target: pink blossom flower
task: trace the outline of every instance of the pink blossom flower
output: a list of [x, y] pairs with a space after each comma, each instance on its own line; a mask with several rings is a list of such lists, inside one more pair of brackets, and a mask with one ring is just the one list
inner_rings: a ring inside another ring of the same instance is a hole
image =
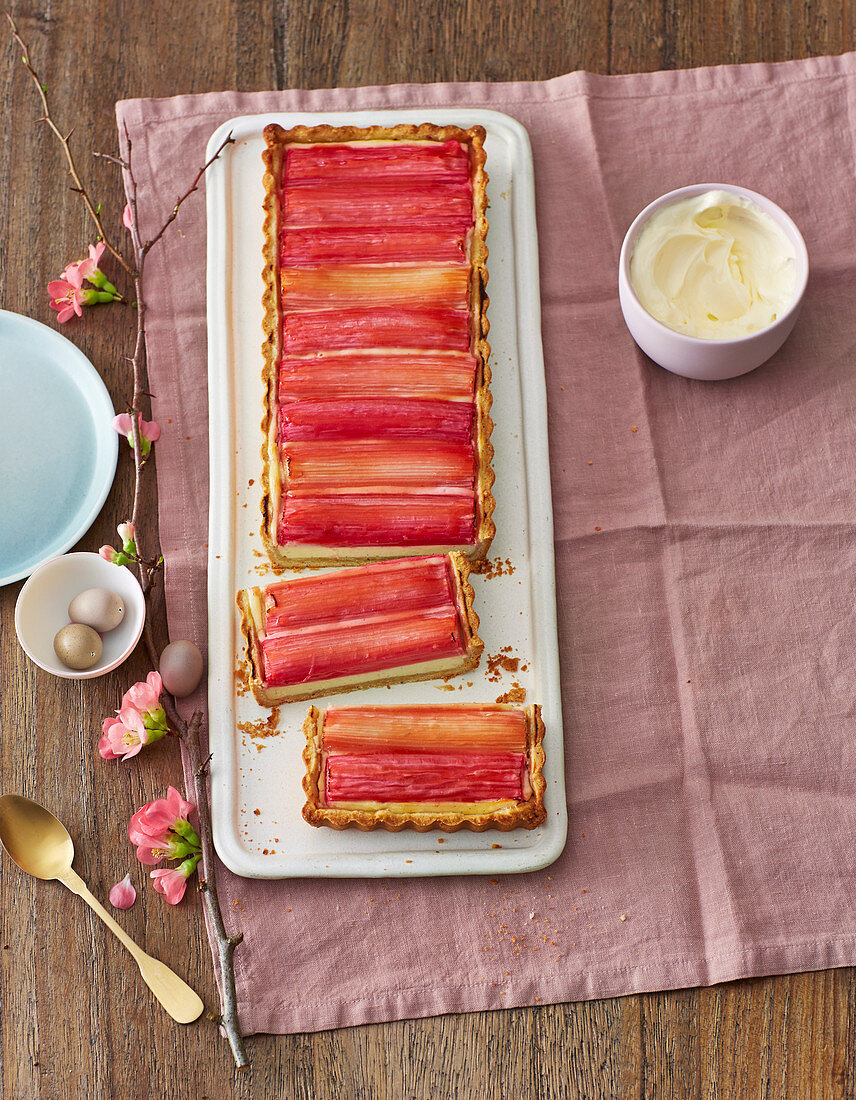
[[82, 316], [83, 294], [80, 288], [81, 283], [76, 286], [66, 279], [62, 278], [49, 283], [47, 288], [51, 298], [50, 307], [58, 312], [58, 322], [63, 323], [75, 316]]
[[125, 207], [123, 213], [123, 225], [129, 232], [133, 232], [133, 214], [129, 202]]
[[160, 737], [150, 738], [151, 731], [146, 726], [143, 715], [134, 707], [123, 705], [116, 717], [104, 718], [102, 725], [103, 735], [98, 744], [98, 751], [103, 759], [129, 759], [138, 754], [144, 745], [153, 739], [157, 741]]
[[188, 816], [195, 808], [194, 804], [185, 801], [174, 787], [170, 786], [166, 799], [159, 799], [145, 805], [133, 815], [129, 823], [128, 832], [129, 839], [137, 848], [137, 857], [140, 862], [149, 865], [157, 864], [164, 858], [184, 858], [200, 852], [199, 837], [188, 821]]
[[125, 521], [117, 526], [117, 531], [122, 541], [122, 555], [127, 555], [123, 564], [128, 560], [128, 557], [135, 557], [137, 553], [135, 538], [136, 533], [134, 524], [129, 521]]
[[81, 289], [84, 281], [84, 276], [81, 270], [82, 265], [84, 261], [76, 261], [68, 265], [60, 275], [60, 279], [66, 281], [73, 287], [77, 289]]
[[89, 262], [95, 266], [99, 264], [101, 258], [106, 248], [105, 242], [101, 241], [94, 245], [90, 244], [89, 247]]
[[145, 682], [137, 682], [125, 694], [122, 701], [122, 708], [129, 707], [138, 711], [142, 716], [150, 740], [160, 740], [168, 731], [165, 712], [158, 702], [162, 691], [162, 681], [158, 672], [150, 672]]
[[99, 550], [99, 555], [107, 561], [118, 566], [127, 565], [132, 559], [122, 552], [109, 545], [104, 545]]
[[110, 903], [116, 908], [126, 910], [134, 905], [136, 898], [136, 891], [130, 880], [130, 874], [126, 874], [124, 878], [112, 887], [108, 895]]
[[[160, 438], [161, 430], [159, 426], [155, 421], [147, 422], [142, 419], [142, 414], [138, 413], [138, 422], [141, 439], [141, 450], [143, 456], [147, 456], [151, 449], [151, 444], [155, 442]], [[132, 419], [130, 413], [123, 413], [115, 416], [112, 423], [115, 431], [119, 434], [127, 437], [129, 443], [133, 449]]]
[[177, 822], [188, 820], [189, 814], [195, 810], [195, 805], [183, 799], [177, 789], [170, 785], [166, 798], [157, 799], [141, 807], [133, 816], [129, 825], [129, 838], [135, 843], [139, 843], [134, 836], [139, 835], [154, 838], [162, 836], [165, 831], [174, 827]]
[[[139, 753], [143, 747], [161, 739], [169, 732], [165, 713], [159, 702], [162, 686], [161, 676], [156, 672], [150, 672], [145, 682], [135, 683], [124, 695], [116, 717], [105, 718], [102, 725], [103, 735], [98, 744], [99, 754], [105, 759], [129, 759]], [[127, 558], [114, 552], [105, 546], [102, 550], [110, 550], [114, 561], [121, 556], [126, 563]]]
[[150, 871], [150, 876], [153, 880], [155, 890], [163, 895], [168, 903], [175, 905], [182, 899], [186, 890], [187, 880], [195, 870], [200, 858], [198, 854], [186, 859], [178, 866], [171, 869], [161, 868]]
[[97, 266], [106, 247], [103, 241], [95, 245], [90, 245], [88, 258], [70, 263], [59, 277], [69, 282], [74, 288], [81, 289], [85, 279], [86, 280], [103, 289], [109, 288], [115, 290]]
[[103, 241], [89, 247], [89, 257], [77, 263], [77, 275], [97, 286], [104, 287], [107, 283], [106, 278], [100, 270], [98, 265], [106, 246]]
[[[63, 323], [74, 316], [82, 316], [82, 307], [117, 300], [121, 297], [116, 290], [96, 268], [87, 277], [81, 270], [82, 265], [90, 264], [89, 259], [68, 265], [60, 278], [49, 283], [47, 289], [51, 298], [50, 307], [58, 312], [58, 322]], [[83, 288], [83, 282], [85, 277], [96, 284], [98, 288]]]
[[[141, 434], [152, 442], [156, 442], [160, 437], [161, 431], [159, 426], [155, 421], [147, 422], [142, 419], [142, 414], [138, 412], [138, 420]], [[130, 435], [132, 431], [132, 421], [130, 413], [123, 413], [114, 417], [113, 424], [114, 429], [119, 434]]]
[[[98, 266], [107, 245], [103, 241], [89, 247], [89, 257], [68, 264], [59, 279], [49, 285], [48, 289], [54, 300], [61, 304], [68, 301], [76, 314], [81, 315], [81, 306], [122, 299], [114, 285], [110, 282]], [[83, 287], [84, 281], [88, 281], [95, 289]], [[66, 309], [61, 312], [68, 314], [61, 321], [71, 316]], [[70, 291], [75, 291], [77, 295], [70, 295]]]

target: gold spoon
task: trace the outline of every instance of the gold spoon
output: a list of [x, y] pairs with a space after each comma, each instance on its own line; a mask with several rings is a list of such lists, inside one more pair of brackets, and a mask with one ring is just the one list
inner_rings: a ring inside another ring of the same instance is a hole
[[37, 803], [22, 796], [8, 794], [0, 797], [0, 841], [12, 860], [24, 871], [42, 880], [58, 880], [80, 897], [96, 912], [134, 957], [144, 980], [164, 1008], [179, 1023], [189, 1023], [199, 1018], [204, 1008], [203, 1002], [189, 986], [164, 964], [145, 953], [124, 931], [92, 895], [83, 881], [72, 868], [74, 849], [72, 838], [61, 822], [49, 811]]

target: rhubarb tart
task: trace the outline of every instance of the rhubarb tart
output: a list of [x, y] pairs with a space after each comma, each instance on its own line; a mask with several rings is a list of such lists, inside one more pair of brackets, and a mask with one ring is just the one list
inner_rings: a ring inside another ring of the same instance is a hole
[[302, 816], [312, 825], [363, 829], [469, 830], [532, 828], [544, 822], [543, 725], [538, 705], [521, 708], [508, 705], [422, 705], [311, 708], [304, 724], [306, 774], [302, 783], [307, 797]]
[[460, 552], [443, 555], [398, 559], [286, 580], [241, 591], [238, 596], [250, 670], [250, 686], [259, 704], [269, 706], [377, 685], [452, 676], [477, 667], [484, 646], [478, 634], [479, 620], [472, 607], [473, 591], [468, 581], [469, 563]]
[[495, 530], [488, 355], [484, 129], [422, 124], [390, 127], [265, 127], [264, 414], [262, 533], [271, 560], [278, 566], [313, 566], [460, 550], [473, 560], [485, 557]]

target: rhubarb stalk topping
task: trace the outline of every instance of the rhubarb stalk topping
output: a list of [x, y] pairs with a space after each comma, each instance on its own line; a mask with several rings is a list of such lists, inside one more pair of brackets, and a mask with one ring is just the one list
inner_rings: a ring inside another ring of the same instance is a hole
[[279, 545], [304, 544], [322, 547], [472, 547], [477, 538], [477, 394], [481, 373], [474, 346], [471, 246], [475, 223], [470, 152], [461, 141], [399, 141], [292, 143], [285, 148], [281, 181], [280, 290], [282, 313], [282, 357], [278, 374], [276, 434], [282, 488], [276, 520]]
[[324, 762], [324, 798], [329, 807], [369, 803], [394, 804], [461, 804], [514, 802], [525, 798], [527, 762], [526, 718], [523, 710], [497, 706], [427, 706], [399, 707], [330, 707], [325, 714], [321, 739]]

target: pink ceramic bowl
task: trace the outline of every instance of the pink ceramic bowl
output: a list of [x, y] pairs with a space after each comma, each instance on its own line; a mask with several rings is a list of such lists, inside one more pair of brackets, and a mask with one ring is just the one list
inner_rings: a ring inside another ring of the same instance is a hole
[[[720, 184], [697, 184], [669, 192], [648, 205], [633, 221], [623, 241], [619, 263], [619, 300], [626, 324], [636, 343], [650, 358], [669, 371], [692, 379], [717, 380], [732, 378], [751, 371], [769, 359], [782, 345], [794, 326], [802, 304], [809, 273], [808, 254], [802, 235], [793, 221], [781, 208], [760, 194], [739, 186]], [[640, 302], [630, 282], [630, 261], [635, 243], [643, 226], [654, 213], [667, 205], [712, 190], [725, 191], [752, 201], [776, 221], [794, 247], [796, 259], [795, 295], [791, 306], [769, 326], [755, 333], [734, 339], [714, 340], [689, 336], [671, 329], [650, 315]]]

